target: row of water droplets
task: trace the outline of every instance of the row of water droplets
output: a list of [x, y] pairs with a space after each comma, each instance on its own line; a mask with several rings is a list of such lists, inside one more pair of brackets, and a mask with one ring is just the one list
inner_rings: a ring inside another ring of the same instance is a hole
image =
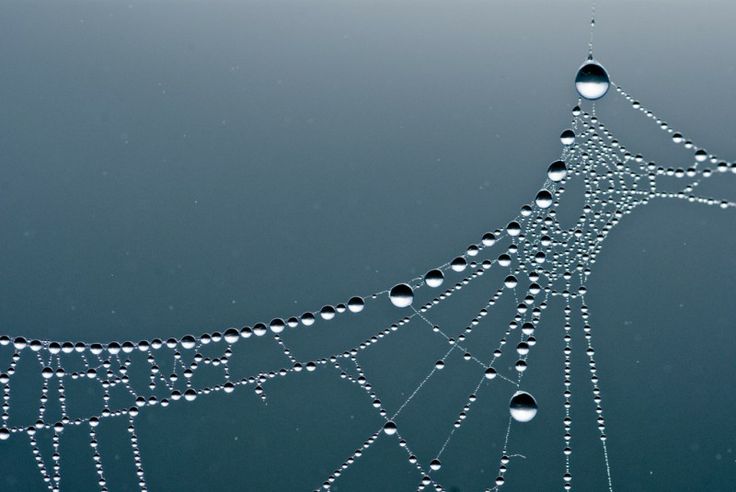
[[[726, 208], [735, 207], [733, 202], [694, 194], [702, 179], [728, 171], [736, 173], [736, 167], [699, 148], [614, 84], [615, 91], [672, 136], [672, 141], [694, 151], [693, 164], [667, 169], [627, 151], [595, 115], [574, 107], [572, 128], [561, 132], [562, 157], [548, 166], [547, 180], [531, 204], [523, 205], [518, 216], [505, 227], [486, 233], [460, 255], [419, 277], [371, 295], [351, 297], [347, 302], [324, 306], [316, 311], [199, 336], [106, 343], [63, 342], [0, 336], [0, 346], [11, 349], [10, 364], [0, 375], [3, 397], [0, 424], [0, 441], [25, 434], [42, 478], [52, 492], [61, 489], [61, 457], [59, 443], [65, 427], [87, 425], [100, 491], [108, 488], [95, 430], [103, 418], [126, 418], [140, 491], [148, 490], [135, 424], [143, 408], [190, 401], [214, 393], [232, 393], [237, 387], [250, 387], [264, 400], [267, 381], [297, 373], [336, 369], [341, 378], [361, 387], [385, 423], [365, 440], [320, 486], [328, 490], [382, 434], [395, 439], [419, 474], [418, 489], [445, 490], [437, 477], [443, 452], [465, 422], [481, 391], [494, 380], [510, 384], [509, 417], [497, 477], [487, 490], [502, 488], [511, 459], [522, 455], [511, 451], [511, 423], [532, 421], [538, 411], [536, 399], [522, 387], [530, 353], [536, 344], [534, 334], [551, 297], [561, 297], [565, 302], [563, 395], [565, 399], [563, 450], [566, 465], [561, 479], [564, 490], [572, 490], [572, 388], [571, 373], [573, 326], [581, 322], [600, 434], [609, 486], [613, 490], [606, 441], [607, 437], [589, 313], [585, 300], [586, 280], [606, 237], [623, 216], [657, 198], [673, 198]], [[399, 415], [437, 371], [443, 370], [452, 351], [463, 350], [463, 359], [478, 366], [478, 383], [448, 430], [443, 446], [428, 463], [421, 463], [401, 434]], [[386, 410], [360, 365], [360, 353], [389, 338], [414, 319], [427, 324], [434, 335], [443, 337], [449, 348], [442, 358], [433, 362], [426, 376], [393, 413]], [[368, 304], [385, 298], [408, 313], [352, 348], [315, 360], [299, 360], [285, 343], [288, 329], [306, 328], [336, 319], [341, 315], [366, 313]], [[463, 290], [492, 267], [508, 269], [508, 276], [459, 335], [448, 334], [431, 320], [431, 309]], [[289, 367], [240, 378], [231, 377], [229, 366], [235, 343], [253, 337], [271, 337], [289, 362]], [[11, 387], [18, 366], [21, 357], [37, 358], [42, 384], [37, 415], [26, 417], [24, 424], [10, 425]], [[518, 307], [494, 350], [486, 358], [466, 351], [465, 343], [502, 295], [513, 295]], [[97, 381], [104, 392], [101, 412], [72, 418], [66, 411], [66, 383], [81, 379]], [[579, 70], [574, 83], [582, 99], [599, 100], [611, 86], [605, 69], [590, 56]], [[571, 228], [562, 227], [555, 212], [572, 178], [584, 179], [586, 200], [577, 223]], [[136, 354], [142, 354], [148, 366], [148, 393], [135, 391], [130, 375]], [[222, 368], [222, 382], [198, 388], [191, 381], [199, 368], [209, 366]], [[519, 336], [512, 353], [516, 355], [515, 374], [503, 374], [495, 365], [516, 332]], [[414, 304], [417, 289], [440, 289], [450, 275], [463, 275], [460, 280], [420, 307]], [[660, 175], [684, 179], [685, 184], [680, 192], [659, 192], [655, 182]], [[50, 463], [44, 457], [37, 440], [38, 431], [51, 432], [52, 452]], [[117, 387], [128, 394], [131, 404], [112, 408], [110, 395]], [[486, 254], [505, 237], [512, 243], [494, 258]], [[50, 404], [56, 404], [62, 418], [51, 423], [45, 417]], [[163, 374], [161, 358], [174, 358], [171, 374]], [[202, 355], [207, 346], [222, 346], [220, 355]], [[352, 376], [343, 364], [351, 364], [358, 376]]]

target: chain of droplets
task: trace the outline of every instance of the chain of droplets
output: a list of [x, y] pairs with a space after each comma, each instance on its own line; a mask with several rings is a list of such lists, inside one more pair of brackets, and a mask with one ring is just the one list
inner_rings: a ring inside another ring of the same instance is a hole
[[[571, 274], [566, 267], [562, 276], [566, 282], [564, 291], [552, 293], [564, 297], [566, 304], [564, 309], [565, 319], [564, 424], [564, 441], [565, 471], [563, 477], [563, 489], [572, 490], [572, 476], [570, 467], [572, 418], [570, 413], [571, 403], [571, 313], [570, 298], [580, 297], [579, 313], [582, 320], [593, 398], [604, 456], [604, 461], [609, 490], [613, 490], [607, 447], [601, 393], [594, 354], [588, 308], [585, 304], [584, 297], [587, 291], [583, 282], [591, 270], [584, 265], [594, 263], [605, 237], [624, 215], [632, 212], [636, 207], [647, 203], [649, 199], [658, 197], [683, 198], [715, 206], [716, 201], [695, 196], [657, 192], [651, 164], [642, 167], [643, 157], [631, 155], [614, 140], [610, 133], [594, 116], [583, 114], [581, 127], [591, 135], [580, 158], [589, 163], [581, 173], [585, 178], [586, 207], [578, 223], [580, 227], [566, 233], [575, 238], [575, 248], [567, 248], [563, 254], [566, 260], [562, 265], [553, 260], [551, 270], [543, 272], [552, 280], [560, 266], [571, 266], [571, 259], [582, 258], [584, 263], [576, 265], [580, 278], [580, 285], [575, 295], [571, 293]], [[441, 468], [439, 457], [457, 428], [461, 426], [483, 382], [483, 378], [466, 404], [437, 457], [430, 462], [430, 470], [435, 471]], [[522, 340], [517, 347], [517, 353], [521, 356], [515, 367], [519, 373], [517, 387], [521, 384], [530, 347], [531, 327], [526, 334], [522, 329]], [[378, 436], [378, 430], [325, 482], [324, 487], [328, 489], [344, 468], [348, 468]], [[495, 486], [491, 490], [496, 490], [505, 483], [504, 474], [510, 459], [507, 449], [511, 420], [510, 420]], [[453, 344], [448, 352], [408, 398], [407, 403], [433, 374], [444, 367], [447, 356], [458, 345]], [[386, 434], [398, 436], [400, 446], [409, 449], [406, 440], [402, 439], [393, 420], [388, 420], [383, 429]], [[437, 490], [443, 490], [441, 485], [425, 474], [420, 483], [419, 490], [431, 484]], [[650, 186], [648, 191], [639, 190], [639, 181], [649, 172]], [[490, 364], [485, 374], [491, 380], [497, 375]], [[703, 150], [695, 152], [695, 162], [702, 161]], [[692, 181], [685, 190], [693, 190], [700, 181]], [[417, 464], [417, 458], [408, 450], [410, 463]], [[586, 214], [594, 218], [585, 229]], [[434, 330], [440, 332], [449, 342], [454, 341], [435, 326]], [[601, 181], [609, 181], [608, 190], [601, 187]], [[601, 142], [601, 134], [610, 141], [610, 145]], [[620, 195], [618, 200], [599, 198]], [[629, 160], [636, 170], [626, 169]], [[374, 400], [374, 406], [380, 409], [380, 400]], [[516, 282], [506, 278], [507, 287]], [[598, 177], [597, 167], [606, 172]], [[632, 178], [632, 184], [627, 186], [626, 177]], [[539, 263], [540, 258], [537, 253], [533, 259]], [[500, 344], [505, 344], [508, 330]], [[381, 409], [380, 414], [386, 418], [386, 411]], [[426, 317], [421, 316], [428, 324], [433, 325]], [[613, 184], [613, 178], [618, 180], [618, 187]], [[420, 473], [424, 473], [422, 466], [417, 466]], [[711, 173], [706, 171], [702, 176], [708, 177]], [[472, 357], [466, 352], [466, 361]], [[523, 264], [515, 273], [524, 269]], [[659, 170], [658, 174], [670, 174]], [[558, 224], [554, 224], [565, 236]], [[688, 173], [692, 178], [698, 174]], [[558, 196], [565, 190], [559, 189]], [[577, 117], [581, 113], [576, 109]], [[529, 336], [525, 341], [523, 335]]]
[[[697, 196], [694, 192], [702, 180], [717, 172], [736, 171], [735, 165], [720, 161], [675, 131], [614, 84], [618, 92], [687, 149], [695, 149], [694, 162], [690, 167], [664, 168], [627, 152], [594, 115], [573, 109], [573, 129], [577, 135], [575, 143], [564, 147], [561, 159], [568, 164], [562, 179], [547, 179], [534, 204], [522, 207], [520, 214], [504, 229], [484, 234], [479, 244], [470, 245], [464, 253], [434, 271], [460, 273], [470, 268], [471, 273], [433, 299], [356, 346], [341, 353], [310, 361], [299, 361], [283, 341], [284, 328], [311, 327], [319, 318], [326, 322], [345, 312], [362, 313], [367, 302], [389, 293], [387, 289], [364, 298], [355, 296], [346, 303], [323, 307], [316, 316], [313, 312], [241, 328], [176, 339], [100, 344], [31, 340], [1, 336], [0, 345], [13, 348], [10, 366], [0, 376], [3, 392], [0, 440], [7, 440], [15, 433], [26, 433], [42, 479], [51, 491], [59, 491], [61, 480], [60, 438], [66, 426], [87, 424], [100, 490], [107, 491], [102, 459], [98, 451], [96, 429], [102, 419], [125, 416], [129, 420], [128, 429], [140, 491], [147, 490], [138, 438], [135, 432], [135, 420], [144, 406], [166, 406], [177, 401], [193, 401], [199, 396], [219, 392], [232, 393], [237, 386], [254, 386], [255, 393], [265, 400], [264, 384], [271, 378], [326, 367], [336, 367], [342, 378], [361, 386], [386, 424], [372, 434], [321, 485], [327, 490], [382, 434], [394, 435], [420, 474], [419, 491], [431, 485], [437, 491], [445, 490], [432, 474], [442, 468], [440, 457], [466, 418], [482, 387], [497, 378], [520, 389], [531, 348], [537, 343], [533, 335], [551, 296], [564, 298], [564, 443], [565, 468], [562, 488], [571, 490], [572, 417], [571, 412], [572, 300], [578, 300], [605, 463], [609, 490], [613, 489], [606, 445], [605, 422], [585, 295], [585, 281], [608, 233], [625, 215], [654, 198], [675, 198], [725, 208], [736, 206], [733, 202]], [[446, 366], [448, 358], [455, 349], [464, 351], [463, 359], [479, 365], [479, 381], [461, 409], [441, 448], [427, 465], [422, 465], [398, 430], [395, 420], [431, 377]], [[375, 345], [416, 318], [449, 343], [448, 350], [393, 414], [388, 413], [365, 376], [357, 355]], [[510, 271], [500, 287], [458, 336], [452, 337], [430, 320], [429, 311], [483, 275], [495, 264]], [[232, 380], [228, 369], [233, 345], [241, 339], [265, 336], [269, 331], [292, 367]], [[37, 420], [29, 425], [9, 425], [10, 383], [23, 353], [36, 355], [43, 380]], [[518, 309], [487, 361], [467, 352], [464, 343], [506, 290], [514, 296]], [[98, 381], [103, 390], [103, 410], [98, 414], [72, 419], [67, 413], [64, 381], [85, 378]], [[566, 183], [574, 176], [582, 176], [585, 187], [585, 206], [574, 228], [563, 228], [555, 216]], [[128, 373], [133, 362], [129, 355], [137, 351], [148, 355], [150, 394], [143, 396], [134, 390]], [[494, 367], [511, 335], [520, 326], [515, 377], [502, 374]], [[195, 389], [191, 381], [198, 367], [207, 366], [222, 367], [224, 383]], [[512, 421], [509, 417], [497, 479], [488, 490], [496, 490], [503, 485], [510, 460], [523, 455], [508, 451]], [[57, 399], [62, 418], [53, 424], [45, 420], [51, 378], [57, 379]], [[670, 176], [689, 180], [680, 192], [657, 192], [656, 177]], [[52, 430], [51, 467], [47, 466], [35, 437], [40, 430]], [[506, 251], [493, 259], [475, 260], [481, 253], [506, 235], [513, 241]], [[130, 407], [110, 409], [111, 389], [121, 386], [134, 400]], [[66, 372], [61, 358], [78, 356], [85, 370]], [[220, 357], [205, 357], [199, 352], [205, 345], [225, 343]], [[165, 377], [158, 362], [168, 353], [175, 360], [171, 374]], [[526, 273], [531, 283], [520, 300], [518, 276]], [[408, 282], [414, 291], [430, 283], [420, 276]], [[354, 365], [358, 377], [353, 377], [340, 365], [343, 359]], [[155, 395], [161, 384], [167, 394], [163, 397]], [[706, 161], [717, 167], [700, 168]], [[572, 284], [577, 271], [577, 290]], [[184, 387], [176, 385], [183, 377]]]

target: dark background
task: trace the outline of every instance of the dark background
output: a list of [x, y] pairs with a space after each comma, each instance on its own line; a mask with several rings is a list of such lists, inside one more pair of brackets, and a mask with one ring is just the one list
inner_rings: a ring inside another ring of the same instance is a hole
[[[559, 132], [568, 126], [576, 96], [571, 79], [586, 55], [590, 9], [588, 2], [346, 2], [342, 1], [214, 2], [3, 2], [0, 6], [0, 332], [50, 339], [100, 341], [179, 336], [291, 315], [385, 288], [447, 261], [484, 232], [504, 225], [538, 190], [548, 163], [560, 156]], [[713, 207], [661, 200], [627, 218], [610, 236], [587, 284], [610, 437], [609, 448], [615, 490], [735, 490], [736, 444], [733, 292], [736, 267], [736, 214]], [[319, 372], [274, 381], [265, 406], [248, 390], [164, 409], [145, 410], [139, 432], [150, 490], [313, 490], [381, 423], [364, 394], [332, 373]], [[725, 158], [734, 157], [734, 5], [729, 2], [618, 2], [599, 2], [594, 52], [618, 83], [694, 142]], [[541, 405], [535, 421], [512, 429], [512, 449], [528, 458], [512, 462], [504, 490], [560, 490], [562, 471], [562, 333], [558, 305], [551, 305], [530, 362], [527, 381]], [[496, 475], [511, 386], [490, 389], [453, 440], [436, 477], [447, 487], [464, 492], [489, 487]], [[458, 357], [406, 412], [401, 426], [425, 466], [440, 444], [477, 377]], [[379, 344], [361, 360], [388, 408], [395, 409], [446, 348], [431, 332], [418, 330]], [[664, 165], [688, 165], [692, 158], [612, 91], [597, 107], [600, 117], [628, 148]], [[419, 477], [395, 442], [383, 438], [335, 485], [335, 490], [415, 490]], [[576, 490], [605, 490], [605, 478], [582, 351], [578, 351], [573, 470]], [[380, 302], [358, 336], [334, 327], [286, 336], [300, 358], [320, 357], [352, 346], [397, 315]], [[135, 489], [124, 421], [100, 427], [110, 491]], [[1, 490], [43, 490], [24, 438], [0, 444]], [[84, 432], [64, 436], [63, 490], [95, 489]], [[447, 313], [448, 332], [459, 332], [497, 285], [490, 281]], [[271, 347], [253, 342], [247, 359], [256, 369], [287, 364]], [[735, 175], [723, 175], [702, 187], [705, 194], [734, 200]], [[507, 323], [511, 311], [499, 311], [498, 322]]]

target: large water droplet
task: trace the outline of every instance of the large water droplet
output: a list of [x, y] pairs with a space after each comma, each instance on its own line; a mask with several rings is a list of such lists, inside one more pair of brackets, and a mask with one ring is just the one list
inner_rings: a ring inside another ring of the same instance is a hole
[[390, 300], [393, 305], [400, 308], [405, 308], [409, 306], [413, 303], [414, 294], [412, 288], [407, 284], [402, 283], [395, 286], [390, 290], [389, 295]]
[[384, 433], [388, 435], [393, 435], [397, 432], [397, 428], [396, 424], [392, 421], [388, 420], [385, 424], [383, 428]]
[[550, 164], [547, 171], [548, 178], [552, 181], [557, 182], [562, 181], [566, 177], [567, 173], [567, 169], [566, 164], [562, 161], [558, 160]]
[[544, 209], [548, 208], [552, 205], [553, 201], [553, 197], [551, 193], [545, 189], [541, 189], [537, 194], [535, 200], [536, 205], [541, 208]]
[[348, 302], [347, 306], [349, 311], [353, 313], [358, 313], [363, 310], [365, 305], [364, 300], [360, 297], [356, 296], [351, 298]]
[[516, 237], [520, 235], [521, 231], [521, 226], [518, 222], [514, 221], [513, 221], [508, 224], [506, 229], [509, 236], [514, 237]]
[[575, 80], [575, 87], [580, 96], [588, 100], [596, 100], [601, 98], [607, 93], [610, 83], [608, 74], [603, 66], [590, 57], [578, 70]]
[[427, 272], [424, 278], [424, 281], [426, 285], [432, 288], [440, 287], [443, 283], [444, 279], [444, 275], [442, 271], [438, 269], [434, 269], [428, 272]]
[[536, 401], [532, 395], [526, 392], [518, 391], [512, 397], [509, 404], [510, 413], [513, 419], [519, 422], [529, 422], [536, 416], [538, 407]]
[[560, 140], [563, 145], [572, 145], [575, 141], [575, 135], [574, 131], [570, 129], [567, 129], [562, 132], [560, 136]]

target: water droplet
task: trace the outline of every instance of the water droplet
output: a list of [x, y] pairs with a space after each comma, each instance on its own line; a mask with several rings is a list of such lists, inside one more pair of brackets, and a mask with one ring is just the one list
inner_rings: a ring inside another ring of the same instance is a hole
[[461, 272], [465, 270], [467, 266], [467, 261], [462, 257], [457, 257], [451, 261], [451, 269], [456, 272]]
[[426, 273], [424, 279], [425, 284], [431, 288], [435, 288], [439, 287], [443, 284], [444, 280], [444, 275], [442, 271], [438, 269], [433, 269]]
[[348, 302], [347, 306], [349, 311], [353, 313], [358, 313], [363, 311], [365, 305], [364, 300], [360, 297], [356, 296], [351, 298]]
[[186, 335], [185, 336], [181, 338], [180, 342], [182, 347], [187, 350], [189, 350], [193, 349], [196, 345], [196, 341], [193, 335]]
[[390, 300], [393, 305], [400, 308], [405, 308], [410, 306], [413, 302], [414, 295], [412, 288], [407, 284], [403, 283], [395, 286], [390, 290], [389, 295]]
[[508, 254], [504, 253], [498, 256], [498, 264], [503, 267], [507, 267], [510, 266], [511, 262], [511, 258]]
[[560, 136], [560, 140], [563, 145], [572, 145], [575, 141], [575, 135], [574, 131], [570, 129], [567, 129], [562, 132]]
[[323, 306], [319, 313], [321, 318], [328, 321], [334, 319], [335, 315], [336, 317], [336, 312], [334, 307], [330, 305], [326, 305], [324, 306]]
[[529, 422], [536, 416], [538, 407], [536, 401], [532, 395], [526, 392], [518, 391], [512, 397], [509, 404], [510, 413], [513, 419], [519, 422]]
[[275, 318], [270, 322], [269, 327], [273, 333], [277, 334], [282, 333], [285, 327], [285, 324], [283, 320], [279, 318]]
[[228, 344], [233, 344], [240, 340], [240, 334], [238, 330], [234, 328], [229, 328], [224, 332], [223, 336], [225, 340]]
[[553, 201], [553, 197], [551, 193], [545, 189], [541, 189], [537, 194], [535, 200], [536, 205], [541, 208], [544, 209], [548, 208], [552, 205]]
[[549, 165], [547, 173], [548, 177], [551, 181], [558, 182], [562, 181], [567, 175], [567, 168], [565, 162], [559, 160], [554, 162]]
[[430, 466], [431, 470], [436, 471], [440, 470], [441, 466], [441, 462], [437, 459], [433, 459], [430, 464]]
[[610, 84], [608, 75], [604, 67], [593, 59], [589, 58], [578, 70], [575, 80], [575, 87], [580, 96], [588, 100], [596, 100], [601, 98], [607, 93]]
[[397, 430], [397, 428], [396, 424], [392, 421], [387, 421], [384, 426], [383, 429], [384, 433], [388, 435], [392, 435], [396, 434]]
[[309, 312], [304, 312], [300, 318], [301, 323], [305, 326], [312, 326], [315, 322], [316, 320], [314, 314]]
[[514, 221], [513, 221], [508, 224], [506, 229], [508, 234], [512, 237], [516, 237], [520, 235], [521, 231], [521, 226], [518, 222]]

